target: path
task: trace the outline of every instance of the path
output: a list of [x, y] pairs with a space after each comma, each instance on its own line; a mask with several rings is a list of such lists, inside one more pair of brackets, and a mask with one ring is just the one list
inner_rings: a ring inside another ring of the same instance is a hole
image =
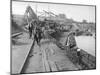
[[32, 49], [33, 51], [32, 52], [33, 56], [31, 57], [29, 57], [29, 59], [27, 63], [28, 63], [26, 67], [25, 68], [24, 72], [22, 73], [36, 73], [45, 72], [58, 71], [62, 71], [67, 70], [65, 71], [72, 70], [78, 70], [78, 69], [69, 59], [66, 55], [66, 51], [64, 50], [62, 50], [55, 45], [57, 44], [55, 44], [49, 40], [47, 39], [43, 40], [41, 40], [41, 44], [40, 48], [39, 46], [35, 44], [34, 48]]
[[21, 38], [18, 41], [22, 42], [17, 45], [12, 45], [12, 72], [13, 74], [24, 73], [34, 73], [47, 72], [58, 71], [62, 71], [67, 70], [65, 71], [74, 70], [78, 70], [78, 69], [69, 59], [66, 55], [66, 51], [65, 50], [61, 50], [60, 47], [59, 49], [55, 43], [53, 43], [53, 41], [49, 39], [42, 39], [39, 47], [36, 43], [33, 48], [32, 45], [33, 41], [31, 38], [30, 40], [27, 33], [23, 33], [25, 34], [18, 36]]

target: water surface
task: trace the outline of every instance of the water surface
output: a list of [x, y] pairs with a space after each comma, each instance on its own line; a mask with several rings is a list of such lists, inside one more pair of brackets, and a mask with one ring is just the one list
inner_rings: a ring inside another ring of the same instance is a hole
[[79, 36], [75, 37], [78, 47], [93, 55], [94, 57], [95, 55], [95, 39], [91, 36]]

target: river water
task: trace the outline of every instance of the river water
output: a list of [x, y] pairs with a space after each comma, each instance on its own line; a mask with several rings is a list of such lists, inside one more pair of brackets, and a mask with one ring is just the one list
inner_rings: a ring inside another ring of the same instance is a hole
[[95, 56], [95, 38], [94, 38], [91, 36], [77, 36], [75, 37], [77, 44], [77, 46], [80, 48], [84, 50], [90, 54], [94, 56]]

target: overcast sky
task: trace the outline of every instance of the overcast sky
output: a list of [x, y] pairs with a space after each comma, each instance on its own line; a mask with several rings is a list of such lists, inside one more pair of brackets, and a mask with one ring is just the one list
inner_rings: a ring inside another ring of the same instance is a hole
[[48, 10], [56, 14], [58, 14], [62, 13], [66, 15], [68, 17], [66, 18], [71, 18], [75, 20], [76, 21], [83, 21], [81, 20], [85, 19], [89, 22], [95, 22], [95, 7], [93, 6], [85, 6], [73, 5], [69, 5], [65, 4], [67, 5], [59, 4], [53, 4], [41, 3], [27, 2], [17, 2], [19, 1], [15, 2], [17, 1], [12, 1], [12, 13], [15, 14], [23, 15], [25, 12], [27, 6], [30, 5], [34, 11], [36, 11], [36, 7], [37, 7], [37, 11], [41, 11], [42, 13], [43, 10], [47, 10], [48, 12]]

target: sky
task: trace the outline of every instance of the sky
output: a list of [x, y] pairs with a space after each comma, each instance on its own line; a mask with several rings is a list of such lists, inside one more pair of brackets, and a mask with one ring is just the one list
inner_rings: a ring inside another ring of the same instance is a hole
[[83, 19], [84, 21], [84, 19], [88, 21], [86, 22], [95, 22], [95, 6], [84, 6], [80, 5], [82, 6], [78, 5], [73, 5], [65, 4], [67, 5], [63, 4], [52, 4], [48, 3], [50, 4], [45, 3], [41, 3], [29, 2], [24, 2], [12, 1], [12, 14], [15, 14], [24, 15], [25, 11], [27, 6], [31, 6], [35, 13], [36, 11], [36, 7], [37, 9], [37, 11], [42, 12], [43, 10], [50, 11], [56, 14], [65, 14], [67, 18], [70, 18], [71, 20], [71, 18], [75, 20], [76, 21], [80, 21], [81, 23]]

